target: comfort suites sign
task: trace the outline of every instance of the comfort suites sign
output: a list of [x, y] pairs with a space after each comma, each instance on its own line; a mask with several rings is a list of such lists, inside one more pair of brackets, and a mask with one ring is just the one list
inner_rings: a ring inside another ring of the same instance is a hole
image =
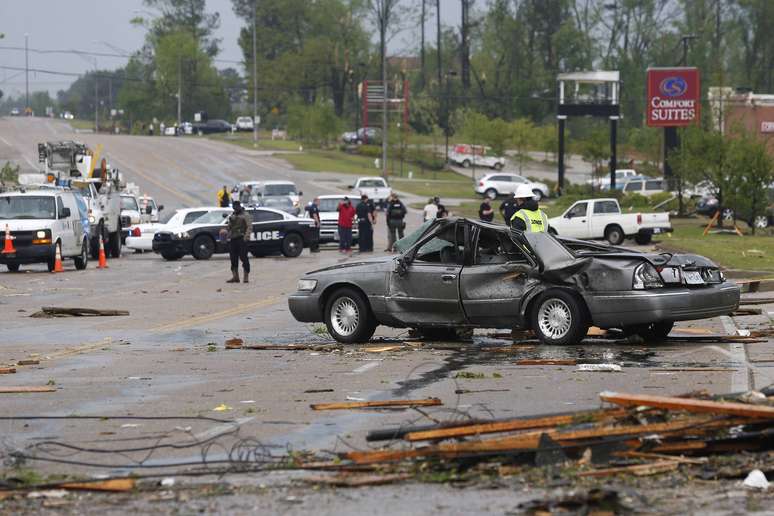
[[667, 127], [686, 126], [698, 123], [700, 114], [700, 80], [698, 68], [649, 68], [647, 72], [647, 125], [653, 127]]

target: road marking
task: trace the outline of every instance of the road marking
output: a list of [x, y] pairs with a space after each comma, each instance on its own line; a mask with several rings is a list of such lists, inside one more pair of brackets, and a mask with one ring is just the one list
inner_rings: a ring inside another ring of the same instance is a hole
[[1, 136], [0, 135], [0, 140], [4, 142], [6, 146], [12, 147], [11, 143], [7, 140]]
[[112, 343], [112, 338], [108, 337], [100, 341], [72, 348], [69, 348], [62, 351], [44, 355], [44, 360], [51, 360], [53, 359], [94, 350], [98, 348], [102, 348], [108, 346]]
[[182, 320], [162, 325], [152, 329], [151, 332], [166, 332], [178, 330], [188, 327], [196, 326], [200, 324], [211, 322], [237, 315], [241, 313], [252, 309], [259, 308], [271, 305], [277, 302], [280, 298], [276, 295], [275, 297], [267, 298], [257, 302], [238, 305], [237, 306], [223, 311]]
[[193, 435], [194, 439], [199, 442], [211, 439], [230, 432], [237, 429], [241, 426], [255, 419], [255, 417], [244, 417], [236, 420], [232, 422], [218, 425], [199, 433]]
[[353, 370], [351, 374], [361, 374], [379, 366], [381, 362], [375, 361], [368, 363]]

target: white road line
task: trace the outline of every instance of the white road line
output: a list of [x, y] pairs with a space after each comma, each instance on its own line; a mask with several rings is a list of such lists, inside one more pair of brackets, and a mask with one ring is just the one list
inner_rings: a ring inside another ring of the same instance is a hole
[[361, 374], [379, 366], [381, 362], [375, 361], [368, 363], [353, 370], [351, 374]]
[[1, 136], [0, 135], [0, 140], [4, 142], [6, 146], [12, 147], [11, 143], [7, 140]]

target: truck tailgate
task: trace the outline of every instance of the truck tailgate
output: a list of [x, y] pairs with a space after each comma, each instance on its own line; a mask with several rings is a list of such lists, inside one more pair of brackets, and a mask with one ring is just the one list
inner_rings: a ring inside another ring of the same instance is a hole
[[665, 213], [640, 213], [641, 220], [640, 224], [641, 228], [663, 228], [672, 227], [669, 218], [669, 214], [664, 212]]

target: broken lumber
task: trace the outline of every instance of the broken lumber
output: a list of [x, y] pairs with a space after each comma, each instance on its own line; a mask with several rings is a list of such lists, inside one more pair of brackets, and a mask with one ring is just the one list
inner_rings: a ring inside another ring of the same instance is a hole
[[758, 315], [762, 314], [762, 309], [755, 307], [739, 307], [730, 315], [735, 316], [741, 316]]
[[5, 386], [7, 387], [0, 387], [0, 393], [6, 394], [11, 393], [31, 393], [54, 392], [57, 390], [55, 387], [49, 386], [19, 386], [11, 387]]
[[443, 404], [439, 398], [429, 398], [418, 400], [393, 400], [371, 401], [360, 401], [350, 402], [330, 403], [314, 404], [309, 406], [314, 410], [335, 410], [361, 408], [379, 408], [402, 407], [427, 406], [438, 406]]
[[585, 477], [601, 477], [622, 474], [633, 474], [637, 476], [645, 476], [674, 471], [679, 467], [680, 463], [673, 460], [665, 460], [651, 463], [609, 468], [587, 471], [578, 473], [578, 476]]
[[233, 338], [231, 339], [227, 339], [225, 342], [225, 349], [240, 349], [243, 345], [244, 343], [242, 339], [237, 338]]
[[677, 462], [682, 464], [703, 465], [707, 463], [708, 459], [704, 457], [696, 459], [657, 453], [633, 451], [624, 451], [622, 452], [613, 452], [613, 455], [621, 457], [630, 458], [659, 459]]
[[16, 373], [16, 369], [13, 367], [0, 367], [0, 374], [11, 374]]
[[124, 492], [132, 490], [135, 486], [135, 479], [129, 478], [121, 478], [119, 479], [111, 479], [102, 481], [86, 482], [71, 482], [58, 485], [59, 488], [71, 490], [104, 491], [109, 492]]
[[741, 287], [741, 293], [749, 293], [774, 290], [774, 278], [770, 278], [768, 279], [746, 280], [739, 280], [734, 282]]
[[742, 297], [740, 300], [740, 305], [753, 305], [770, 304], [774, 304], [774, 298], [749, 298], [751, 297], [746, 298]]
[[623, 406], [644, 406], [664, 409], [681, 410], [693, 413], [706, 413], [718, 415], [732, 415], [750, 418], [774, 419], [774, 407], [747, 404], [735, 402], [722, 402], [662, 396], [628, 394], [607, 391], [600, 393], [600, 400]]
[[43, 307], [40, 312], [36, 312], [30, 315], [30, 317], [44, 318], [47, 317], [71, 317], [94, 316], [128, 316], [130, 315], [129, 311], [123, 310], [101, 309], [79, 308], [53, 307]]
[[20, 360], [15, 364], [18, 366], [22, 366], [39, 365], [39, 360], [35, 359], [22, 359], [24, 360]]
[[529, 365], [557, 365], [562, 366], [567, 365], [569, 366], [576, 365], [577, 361], [573, 359], [522, 359], [515, 362], [516, 365], [524, 366]]

